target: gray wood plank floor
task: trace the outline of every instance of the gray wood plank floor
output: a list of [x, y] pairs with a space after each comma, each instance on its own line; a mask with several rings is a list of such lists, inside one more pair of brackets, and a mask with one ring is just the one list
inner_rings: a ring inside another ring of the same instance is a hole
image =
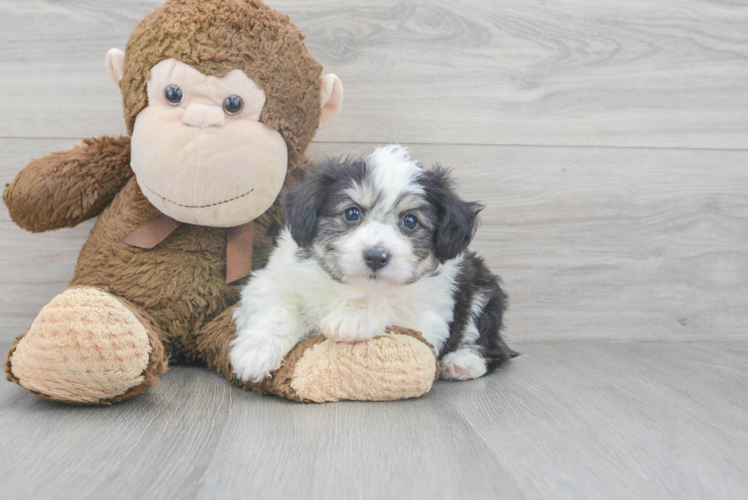
[[0, 384], [0, 497], [5, 498], [106, 499], [279, 498], [468, 498], [745, 499], [748, 495], [748, 347], [745, 343], [594, 343], [518, 345], [523, 354], [500, 372], [473, 382], [438, 382], [429, 394], [417, 400], [392, 403], [297, 404], [232, 388], [220, 376], [200, 368], [173, 367], [147, 395], [112, 407], [72, 407], [40, 399], [11, 384]]

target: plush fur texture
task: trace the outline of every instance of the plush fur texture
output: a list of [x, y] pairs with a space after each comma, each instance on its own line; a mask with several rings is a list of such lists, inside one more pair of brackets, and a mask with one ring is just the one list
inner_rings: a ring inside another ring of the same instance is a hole
[[146, 83], [150, 76], [150, 68], [165, 59], [174, 58], [200, 70], [205, 75], [222, 77], [234, 69], [240, 69], [265, 91], [267, 101], [261, 117], [262, 122], [281, 133], [288, 147], [290, 165], [300, 162], [318, 127], [320, 112], [319, 104], [321, 64], [310, 55], [305, 46], [303, 32], [291, 23], [290, 18], [255, 0], [171, 0], [145, 17], [133, 31], [125, 50], [125, 69], [121, 84], [126, 124], [131, 134], [136, 116], [147, 106]]
[[261, 394], [271, 394], [295, 401], [328, 402], [345, 400], [380, 401], [418, 397], [429, 391], [440, 372], [433, 348], [418, 332], [403, 328], [389, 328], [387, 338], [355, 344], [336, 343], [320, 335], [313, 336], [296, 344], [286, 356], [281, 367], [261, 383], [254, 384], [240, 380], [236, 375], [229, 361], [230, 346], [236, 335], [233, 315], [239, 306], [235, 305], [223, 313], [206, 327], [198, 340], [200, 351], [209, 359], [218, 360], [214, 368], [236, 386], [251, 389]]
[[429, 391], [434, 381], [440, 373], [439, 366], [435, 361], [433, 347], [417, 332], [402, 328], [389, 328], [387, 332], [367, 342], [352, 343], [337, 343], [322, 336], [313, 337], [313, 344], [295, 364], [291, 387], [302, 401], [325, 402], [346, 400], [385, 401], [395, 399], [407, 399], [417, 397]]
[[[167, 362], [204, 364], [232, 378], [228, 350], [235, 333], [231, 307], [238, 301], [242, 282], [226, 285], [226, 229], [183, 224], [153, 249], [146, 250], [125, 244], [120, 239], [161, 214], [143, 195], [130, 167], [130, 137], [85, 140], [83, 146], [36, 160], [19, 173], [2, 195], [11, 217], [19, 226], [35, 232], [73, 226], [96, 215], [100, 216], [82, 250], [69, 289], [41, 312], [40, 319], [54, 313], [65, 320], [53, 327], [36, 325], [17, 338], [7, 356], [6, 377], [41, 396], [70, 403], [112, 403], [140, 394], [166, 369]], [[267, 99], [260, 121], [282, 134], [289, 151], [287, 185], [293, 184], [301, 166], [307, 162], [304, 153], [318, 125], [321, 105], [319, 76], [321, 68], [304, 47], [302, 33], [284, 16], [253, 0], [169, 0], [139, 23], [128, 43], [121, 86], [128, 130], [132, 133], [136, 115], [147, 106], [146, 87], [150, 67], [162, 60], [173, 57], [208, 75], [221, 76], [238, 67], [262, 87]], [[136, 355], [138, 363], [124, 363], [129, 369], [140, 366], [141, 372], [128, 378], [130, 386], [119, 381], [96, 393], [97, 378], [109, 368], [98, 362], [98, 353], [108, 356], [116, 343], [132, 344], [134, 334], [140, 341], [145, 330], [150, 348], [146, 362]], [[282, 218], [278, 201], [254, 222], [254, 269], [262, 268], [281, 229]], [[299, 400], [290, 384], [294, 374], [287, 370], [309, 350], [304, 347], [294, 351], [296, 357], [278, 376], [257, 386], [242, 386]], [[96, 308], [110, 307], [112, 315], [91, 314], [91, 305], [71, 290], [86, 290], [87, 296], [98, 298]], [[67, 376], [77, 370], [88, 373], [86, 383], [74, 390], [75, 381]], [[431, 377], [426, 369], [414, 372], [412, 385], [424, 387], [422, 379]], [[395, 373], [411, 361], [393, 358], [387, 363]], [[78, 368], [67, 365], [76, 351]], [[333, 348], [327, 355], [340, 357]]]
[[[81, 252], [70, 285], [75, 286], [82, 285], [95, 287], [127, 300], [153, 317], [172, 362], [192, 364], [201, 362], [195, 340], [201, 329], [215, 317], [238, 300], [241, 282], [225, 285], [226, 259], [226, 230], [183, 224], [154, 249], [143, 249], [121, 243], [121, 238], [160, 214], [142, 194], [133, 177], [99, 218]], [[283, 221], [277, 206], [255, 221], [255, 236], [253, 265], [255, 269], [261, 268], [266, 262], [273, 243], [272, 234]]]
[[65, 227], [72, 227], [83, 221], [99, 215], [133, 175], [129, 165], [130, 157], [130, 138], [123, 136], [114, 138], [105, 136], [83, 140], [83, 144], [68, 151], [55, 153], [32, 162], [22, 170], [4, 192], [3, 199], [13, 221], [22, 228], [32, 232], [40, 232]]
[[[270, 207], [283, 187], [287, 171], [288, 151], [282, 134], [259, 121], [267, 100], [264, 94], [249, 77], [236, 68], [223, 78], [208, 76], [180, 61], [167, 58], [151, 68], [151, 79], [147, 82], [149, 105], [138, 114], [131, 144], [131, 165], [141, 189], [150, 202], [163, 213], [181, 222], [209, 227], [234, 227], [255, 219]], [[222, 107], [224, 100], [231, 95], [239, 96], [244, 104], [241, 111], [229, 116]], [[165, 88], [176, 85], [182, 93], [181, 101], [176, 105], [166, 99]]]
[[266, 268], [258, 271], [242, 293], [242, 303], [234, 315], [239, 330], [230, 355], [232, 366], [240, 380], [260, 382], [280, 366], [286, 354], [301, 338], [321, 332], [330, 340], [349, 342], [367, 341], [383, 333], [388, 326], [400, 326], [420, 331], [442, 359], [445, 378], [463, 379], [480, 377], [516, 355], [504, 342], [500, 333], [506, 300], [497, 276], [490, 273], [481, 259], [466, 249], [476, 230], [480, 205], [459, 199], [447, 170], [436, 167], [427, 171], [410, 158], [406, 148], [391, 146], [378, 149], [366, 159], [328, 159], [301, 184], [287, 193], [282, 202], [288, 225]]
[[163, 360], [163, 348], [148, 320], [124, 301], [102, 291], [88, 287], [74, 287], [58, 296], [43, 309], [28, 331], [13, 347], [13, 362], [9, 375], [28, 390], [67, 402], [88, 404], [108, 402], [127, 393], [141, 393], [141, 389], [155, 382], [155, 377], [166, 371], [166, 364]]

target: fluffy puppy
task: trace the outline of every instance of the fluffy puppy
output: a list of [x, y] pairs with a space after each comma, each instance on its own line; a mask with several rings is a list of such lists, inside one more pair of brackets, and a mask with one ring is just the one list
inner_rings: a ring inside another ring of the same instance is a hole
[[417, 329], [435, 348], [441, 362], [443, 378], [463, 380], [481, 377], [517, 354], [503, 342], [500, 332], [507, 299], [496, 276], [489, 272], [481, 258], [466, 250], [475, 232], [480, 204], [462, 201], [455, 192], [448, 171], [438, 166], [427, 171], [411, 158], [406, 148], [394, 145], [376, 149], [370, 156], [360, 159], [327, 159], [308, 175], [304, 182], [288, 191], [282, 199], [287, 225], [267, 266], [255, 273], [243, 292], [241, 305], [234, 314], [238, 334], [232, 345], [230, 357], [234, 371], [241, 380], [259, 382], [279, 368], [286, 354], [302, 339], [319, 331], [331, 340], [352, 342], [368, 340], [382, 333], [388, 325]]

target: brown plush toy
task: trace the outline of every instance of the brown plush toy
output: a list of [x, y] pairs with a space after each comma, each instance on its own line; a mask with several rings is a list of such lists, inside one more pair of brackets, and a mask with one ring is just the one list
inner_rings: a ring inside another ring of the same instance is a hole
[[[147, 16], [133, 31], [124, 53], [113, 48], [107, 56], [108, 71], [122, 91], [128, 136], [91, 138], [72, 150], [49, 155], [28, 165], [6, 189], [3, 198], [15, 223], [34, 233], [73, 225], [100, 216], [82, 250], [69, 288], [44, 307], [27, 332], [16, 339], [8, 354], [6, 377], [37, 395], [71, 404], [109, 404], [141, 394], [167, 369], [167, 362], [208, 365], [237, 384], [227, 355], [234, 336], [233, 307], [252, 267], [264, 266], [282, 222], [277, 200], [280, 190], [293, 181], [306, 160], [305, 151], [317, 129], [336, 114], [342, 102], [342, 85], [336, 75], [321, 76], [321, 66], [305, 49], [302, 32], [285, 16], [254, 0], [170, 0]], [[298, 344], [272, 378], [250, 389], [301, 401], [382, 400], [416, 397], [429, 390], [439, 369], [432, 349], [416, 332], [394, 329], [366, 343], [346, 344], [315, 337]]]

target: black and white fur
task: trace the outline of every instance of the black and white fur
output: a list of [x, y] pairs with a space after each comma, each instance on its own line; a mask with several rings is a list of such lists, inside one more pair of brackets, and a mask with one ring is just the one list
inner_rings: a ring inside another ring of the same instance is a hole
[[455, 192], [448, 171], [437, 166], [427, 171], [411, 158], [406, 148], [394, 145], [377, 149], [365, 159], [328, 159], [309, 173], [304, 182], [287, 192], [282, 200], [287, 225], [266, 267], [256, 272], [242, 293], [241, 305], [234, 314], [238, 333], [229, 355], [235, 372], [241, 380], [259, 382], [280, 367], [286, 354], [304, 337], [320, 332], [332, 340], [353, 342], [371, 339], [391, 325], [417, 329], [436, 348], [442, 368], [442, 378], [463, 380], [481, 377], [517, 354], [503, 342], [500, 332], [507, 299], [496, 276], [490, 273], [482, 259], [466, 249], [476, 230], [480, 204], [462, 201]]

